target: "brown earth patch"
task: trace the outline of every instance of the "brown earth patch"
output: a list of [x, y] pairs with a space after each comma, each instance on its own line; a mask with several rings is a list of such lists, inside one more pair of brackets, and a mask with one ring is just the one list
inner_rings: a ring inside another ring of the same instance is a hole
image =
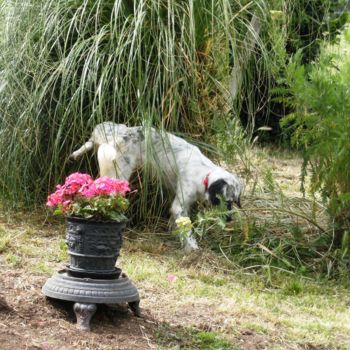
[[100, 304], [91, 322], [92, 332], [82, 332], [77, 330], [75, 326], [75, 316], [72, 308], [73, 303], [50, 299], [46, 299], [40, 291], [47, 278], [43, 276], [30, 275], [9, 269], [3, 269], [1, 280], [2, 290], [10, 309], [0, 312], [0, 349], [4, 350], [23, 349], [34, 350], [38, 349], [47, 350], [105, 349], [146, 349], [155, 348], [155, 333], [158, 325], [149, 314], [148, 309], [143, 309], [143, 318], [137, 318], [124, 306], [115, 310]]

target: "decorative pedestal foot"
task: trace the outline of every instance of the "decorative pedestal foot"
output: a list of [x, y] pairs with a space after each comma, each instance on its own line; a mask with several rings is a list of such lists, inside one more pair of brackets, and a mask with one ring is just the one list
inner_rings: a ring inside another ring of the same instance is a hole
[[90, 321], [97, 308], [96, 304], [115, 304], [128, 303], [130, 308], [135, 316], [141, 317], [140, 306], [139, 308], [140, 298], [137, 289], [127, 277], [126, 275], [122, 274], [116, 279], [106, 279], [84, 278], [72, 276], [64, 269], [48, 279], [42, 289], [43, 292], [47, 297], [75, 302], [74, 309], [77, 319], [77, 328], [86, 331], [90, 331]]
[[136, 301], [130, 302], [128, 304], [131, 310], [134, 314], [135, 316], [140, 317], [141, 317], [141, 313], [139, 305], [140, 304], [140, 300]]
[[79, 330], [86, 331], [90, 331], [90, 323], [91, 319], [95, 312], [96, 312], [97, 308], [96, 304], [86, 303], [78, 303], [78, 302], [74, 304], [73, 308], [76, 315], [77, 321], [77, 327]]

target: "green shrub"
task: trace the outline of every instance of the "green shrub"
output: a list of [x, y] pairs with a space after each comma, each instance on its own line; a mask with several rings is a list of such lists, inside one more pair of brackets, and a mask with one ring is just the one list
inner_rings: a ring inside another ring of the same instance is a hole
[[[283, 119], [283, 126], [293, 130], [293, 142], [304, 151], [304, 162], [302, 170], [302, 182], [305, 183], [307, 174], [310, 174], [310, 189], [313, 194], [320, 192], [327, 205], [332, 219], [336, 225], [336, 232], [342, 232], [350, 228], [350, 142], [350, 50], [350, 34], [347, 30], [342, 37], [341, 46], [322, 46], [320, 58], [309, 66], [301, 65], [301, 53], [297, 54], [288, 66], [287, 79], [291, 96], [288, 100], [296, 111]], [[337, 236], [340, 244], [341, 234]]]
[[349, 16], [347, 11], [346, 0], [298, 0], [290, 3], [291, 11], [290, 16], [290, 20], [288, 28], [288, 36], [286, 48], [288, 55], [291, 55], [302, 49], [302, 63], [307, 64], [316, 59], [319, 54], [320, 47], [324, 41], [333, 42], [347, 21]]
[[[284, 143], [290, 145], [290, 134], [285, 130], [281, 129], [279, 124], [284, 115], [292, 112], [291, 106], [285, 104], [283, 100], [277, 98], [279, 89], [285, 87], [286, 64], [292, 55], [301, 50], [301, 61], [304, 65], [318, 58], [320, 46], [324, 42], [335, 42], [340, 31], [348, 21], [349, 15], [345, 6], [346, 1], [340, 0], [273, 0], [268, 3], [271, 14], [261, 30], [261, 41], [265, 44], [263, 52], [259, 46], [251, 60], [250, 69], [245, 73], [249, 76], [242, 92], [242, 107], [239, 112], [243, 126], [248, 128], [255, 136], [259, 136], [259, 140], [274, 143]], [[268, 126], [272, 129], [268, 132], [261, 133], [258, 129], [264, 126]], [[262, 55], [268, 56], [261, 62]]]

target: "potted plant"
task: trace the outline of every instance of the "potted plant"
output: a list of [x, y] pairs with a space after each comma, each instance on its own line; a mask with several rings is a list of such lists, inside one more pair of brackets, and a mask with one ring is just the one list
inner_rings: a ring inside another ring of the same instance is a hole
[[54, 214], [66, 216], [66, 240], [71, 263], [67, 268], [70, 274], [80, 277], [105, 278], [117, 278], [118, 271], [115, 266], [122, 243], [122, 234], [126, 224], [125, 212], [129, 205], [126, 195], [130, 191], [129, 182], [104, 176], [93, 180], [89, 174], [73, 173], [66, 178], [64, 184], [56, 186], [56, 191], [48, 196], [47, 206], [54, 209]]

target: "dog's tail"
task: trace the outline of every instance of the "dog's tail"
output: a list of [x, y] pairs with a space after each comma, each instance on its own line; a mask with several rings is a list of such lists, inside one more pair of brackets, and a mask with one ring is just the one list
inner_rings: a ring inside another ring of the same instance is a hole
[[119, 178], [117, 169], [118, 168], [117, 161], [117, 153], [116, 148], [108, 144], [103, 144], [99, 146], [97, 154], [100, 176], [107, 176], [113, 178]]
[[94, 148], [94, 143], [92, 139], [89, 139], [86, 143], [77, 150], [72, 153], [69, 157], [69, 159], [73, 160], [77, 160], [79, 158], [84, 154], [90, 151]]

